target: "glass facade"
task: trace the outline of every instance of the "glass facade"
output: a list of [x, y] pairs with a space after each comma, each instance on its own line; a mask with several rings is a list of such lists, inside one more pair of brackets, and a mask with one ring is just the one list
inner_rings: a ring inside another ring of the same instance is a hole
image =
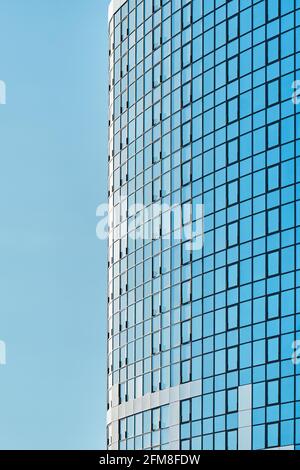
[[[109, 67], [109, 185], [108, 376], [108, 447], [112, 449], [192, 449], [196, 450], [285, 448], [300, 449], [300, 226], [300, 125], [298, 97], [300, 74], [300, 0], [114, 0], [111, 5], [109, 26], [110, 44]], [[174, 206], [181, 208], [180, 224], [172, 211]], [[204, 237], [198, 230], [200, 218], [204, 223]], [[202, 237], [202, 243], [193, 243]]]

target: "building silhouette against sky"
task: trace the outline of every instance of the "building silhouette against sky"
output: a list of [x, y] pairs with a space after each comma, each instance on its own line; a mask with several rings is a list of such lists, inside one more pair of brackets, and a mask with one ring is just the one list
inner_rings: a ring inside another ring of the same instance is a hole
[[299, 267], [300, 211], [299, 108], [293, 95], [300, 79], [300, 0], [113, 0], [109, 8], [110, 55], [109, 126], [109, 204], [110, 208], [108, 328], [108, 448], [113, 449], [229, 449], [300, 448], [300, 328]]

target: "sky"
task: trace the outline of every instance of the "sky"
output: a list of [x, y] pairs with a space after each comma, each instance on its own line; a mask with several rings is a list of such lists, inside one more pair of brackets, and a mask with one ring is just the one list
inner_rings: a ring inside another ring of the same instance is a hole
[[0, 449], [105, 449], [106, 380], [106, 242], [96, 238], [96, 207], [106, 201], [107, 189], [107, 14], [108, 0], [0, 0], [0, 79], [6, 82], [6, 105], [0, 105], [0, 338], [6, 344], [7, 364], [0, 366]]

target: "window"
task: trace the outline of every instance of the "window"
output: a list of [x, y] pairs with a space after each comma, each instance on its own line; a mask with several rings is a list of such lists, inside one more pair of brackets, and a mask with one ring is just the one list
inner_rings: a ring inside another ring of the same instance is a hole
[[238, 36], [239, 32], [238, 31], [238, 16], [236, 15], [228, 20], [228, 40], [230, 41], [234, 39]]

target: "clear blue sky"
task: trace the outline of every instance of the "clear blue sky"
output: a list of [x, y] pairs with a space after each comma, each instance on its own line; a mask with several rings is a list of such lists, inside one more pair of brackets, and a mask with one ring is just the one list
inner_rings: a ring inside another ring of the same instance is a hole
[[107, 12], [108, 0], [0, 0], [0, 78], [7, 84], [7, 104], [0, 108], [0, 337], [7, 344], [7, 366], [0, 366], [0, 449], [97, 449], [105, 447], [106, 374], [106, 243], [96, 239], [96, 206], [106, 200], [107, 160]]

